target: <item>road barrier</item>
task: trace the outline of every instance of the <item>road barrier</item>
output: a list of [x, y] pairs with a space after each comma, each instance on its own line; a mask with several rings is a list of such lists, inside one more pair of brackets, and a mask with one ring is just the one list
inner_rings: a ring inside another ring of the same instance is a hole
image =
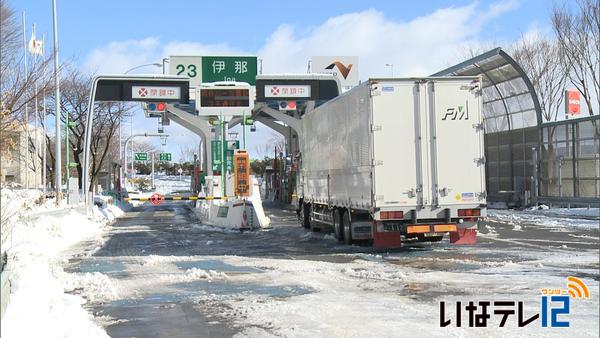
[[[162, 200], [226, 200], [229, 198], [226, 196], [221, 197], [217, 196], [209, 196], [203, 197], [191, 196], [187, 197], [179, 196], [164, 196], [163, 195]], [[151, 201], [153, 197], [127, 197], [123, 199], [126, 201]]]

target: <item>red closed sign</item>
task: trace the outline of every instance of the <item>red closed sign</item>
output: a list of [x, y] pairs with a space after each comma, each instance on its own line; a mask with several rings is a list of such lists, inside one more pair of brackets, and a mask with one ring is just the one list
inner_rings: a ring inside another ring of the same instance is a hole
[[566, 97], [567, 115], [570, 116], [575, 116], [580, 114], [580, 92], [576, 90], [567, 90], [566, 93]]

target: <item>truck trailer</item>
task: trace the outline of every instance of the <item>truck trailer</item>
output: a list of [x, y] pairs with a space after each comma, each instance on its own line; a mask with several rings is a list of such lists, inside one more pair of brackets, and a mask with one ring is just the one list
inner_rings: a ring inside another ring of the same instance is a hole
[[478, 223], [486, 214], [484, 135], [482, 116], [481, 77], [468, 77], [440, 77], [371, 79], [302, 116], [302, 131], [300, 165], [297, 181], [297, 212], [301, 225], [314, 231], [325, 230], [333, 231], [337, 239], [349, 244], [355, 241], [368, 241], [378, 248], [399, 248], [403, 241], [439, 241], [448, 233], [452, 244], [475, 244]]

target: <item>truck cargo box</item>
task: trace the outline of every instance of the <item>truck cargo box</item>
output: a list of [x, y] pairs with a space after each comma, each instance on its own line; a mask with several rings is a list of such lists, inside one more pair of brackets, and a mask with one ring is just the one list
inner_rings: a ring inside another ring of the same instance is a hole
[[389, 212], [397, 212], [395, 219], [402, 213], [402, 220], [409, 220], [414, 224], [444, 220], [448, 223], [459, 220], [462, 209], [480, 209], [477, 213], [482, 217], [485, 213], [485, 182], [482, 114], [481, 81], [479, 77], [372, 79], [319, 107], [302, 118], [303, 134], [301, 145], [301, 168], [298, 191], [303, 203], [368, 212], [373, 220], [389, 219]]

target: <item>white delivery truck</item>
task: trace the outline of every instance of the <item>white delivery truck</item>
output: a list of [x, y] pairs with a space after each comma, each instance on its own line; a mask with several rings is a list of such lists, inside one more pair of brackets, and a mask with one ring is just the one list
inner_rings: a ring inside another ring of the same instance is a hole
[[303, 226], [315, 230], [333, 230], [337, 239], [349, 243], [358, 240], [369, 240], [378, 248], [400, 247], [403, 240], [439, 241], [448, 233], [453, 244], [475, 244], [478, 220], [486, 215], [485, 161], [483, 139], [481, 77], [426, 77], [428, 78], [371, 79], [308, 113], [302, 119], [303, 134], [301, 142], [300, 168], [297, 185], [299, 219]]

